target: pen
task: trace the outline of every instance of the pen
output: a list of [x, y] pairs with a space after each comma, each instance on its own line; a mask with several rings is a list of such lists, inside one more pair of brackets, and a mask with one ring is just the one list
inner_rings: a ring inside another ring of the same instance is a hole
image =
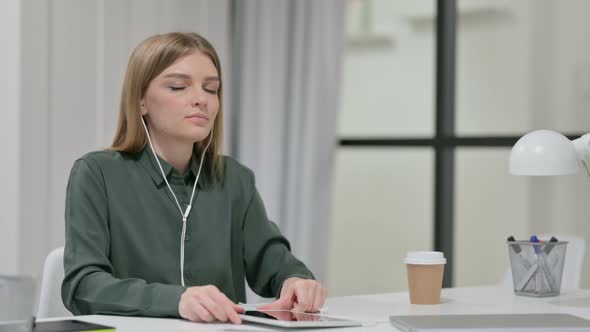
[[[536, 255], [537, 261], [537, 267], [538, 267], [541, 267], [541, 260], [540, 260], [538, 255], [540, 251], [538, 245], [533, 244], [533, 248]], [[535, 284], [535, 292], [538, 292], [540, 287], [539, 288], [538, 276], [539, 276], [538, 272], [538, 268], [537, 268], [537, 272], [536, 270], [534, 274]], [[540, 242], [537, 236], [535, 235], [531, 235], [530, 240], [531, 243], [536, 243]]]
[[[530, 238], [530, 242], [535, 243], [539, 243], [541, 242], [536, 235], [532, 235]], [[538, 254], [540, 251], [540, 246], [538, 245], [533, 245], [535, 253]]]
[[[553, 243], [550, 249], [546, 251], [546, 246], [542, 251], [540, 245], [534, 245], [534, 250], [537, 256], [538, 265], [540, 269], [544, 276], [549, 288], [549, 290], [553, 290], [555, 287], [555, 283], [545, 263], [546, 255], [547, 252], [550, 252], [555, 245]], [[535, 234], [530, 237], [530, 241], [534, 243], [542, 243]], [[537, 283], [538, 276], [538, 272], [536, 279], [535, 277], [536, 286], [539, 286], [539, 288], [543, 288]], [[556, 242], [556, 238], [552, 237], [550, 242]]]
[[[510, 244], [510, 246], [514, 251], [525, 268], [527, 271], [531, 266], [532, 264], [527, 258], [522, 251], [520, 244]], [[510, 235], [507, 239], [508, 242], [512, 242], [516, 241], [514, 237], [515, 236]]]
[[[522, 291], [524, 290], [531, 279], [534, 276], [538, 266], [537, 263], [530, 262], [527, 257], [522, 250], [520, 244], [509, 244], [515, 254], [515, 258], [520, 264], [516, 263], [512, 264], [511, 267], [513, 271], [513, 278], [515, 278], [514, 285], [515, 290]], [[514, 242], [515, 240], [514, 236], [509, 236], [507, 239], [508, 242]]]
[[[548, 244], [543, 248], [544, 252], [548, 255], [555, 246], [555, 244]], [[550, 242], [558, 242], [558, 239], [555, 237], [553, 235], [549, 241]]]
[[[510, 244], [511, 248], [513, 249], [516, 254], [520, 254], [521, 250], [522, 250], [518, 244]], [[508, 243], [509, 242], [514, 242], [515, 240], [515, 239], [512, 235], [507, 238]]]
[[557, 238], [553, 236], [549, 241], [552, 244], [547, 244], [544, 250], [545, 254], [546, 252], [548, 266], [549, 266], [554, 270], [557, 266], [559, 263], [561, 259], [561, 254], [559, 250], [555, 251], [551, 255], [552, 250], [559, 246], [557, 242], [559, 242]]
[[[535, 276], [536, 276], [536, 272], [538, 267], [537, 263], [535, 263], [527, 269], [521, 278], [515, 286], [515, 289], [519, 291], [524, 291], [524, 290], [531, 279]], [[535, 281], [535, 285], [534, 289], [536, 289], [536, 278]]]

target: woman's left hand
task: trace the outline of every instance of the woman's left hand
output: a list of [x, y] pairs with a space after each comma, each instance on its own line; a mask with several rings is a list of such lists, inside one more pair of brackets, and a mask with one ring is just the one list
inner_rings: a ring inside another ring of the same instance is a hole
[[308, 279], [304, 279], [296, 277], [291, 277], [284, 281], [279, 299], [271, 303], [258, 308], [260, 310], [270, 310], [274, 309], [289, 310], [293, 309], [293, 310], [301, 312], [319, 312], [321, 308], [324, 304], [327, 292], [325, 288], [317, 281]]

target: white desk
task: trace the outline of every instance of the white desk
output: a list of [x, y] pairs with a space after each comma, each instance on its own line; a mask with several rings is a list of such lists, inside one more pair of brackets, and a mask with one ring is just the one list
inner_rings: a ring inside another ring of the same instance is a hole
[[[389, 324], [388, 319], [389, 315], [476, 314], [528, 313], [569, 313], [583, 318], [590, 319], [590, 290], [563, 290], [559, 297], [539, 298], [515, 296], [511, 290], [496, 285], [486, 287], [460, 288], [444, 289], [442, 293], [442, 305], [410, 305], [407, 292], [330, 298], [325, 302], [328, 307], [328, 315], [338, 317], [350, 318], [366, 322], [365, 326], [357, 328], [329, 329], [332, 332], [342, 331], [351, 332], [393, 332], [398, 330]], [[210, 330], [243, 330], [248, 332], [270, 330], [258, 325], [199, 324], [177, 319], [165, 319], [92, 315], [90, 316], [78, 316], [77, 319], [116, 327], [118, 332], [149, 332], [164, 331], [168, 332]]]

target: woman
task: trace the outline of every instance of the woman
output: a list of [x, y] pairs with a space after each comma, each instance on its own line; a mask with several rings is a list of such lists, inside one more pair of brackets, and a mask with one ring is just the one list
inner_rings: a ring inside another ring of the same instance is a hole
[[117, 131], [110, 150], [88, 153], [75, 162], [69, 178], [66, 200], [66, 241], [64, 257], [65, 277], [62, 286], [62, 297], [65, 305], [74, 314], [103, 314], [181, 317], [192, 321], [241, 323], [238, 314], [244, 310], [235, 302], [245, 301], [244, 277], [256, 294], [279, 297], [264, 309], [293, 309], [299, 311], [318, 311], [326, 298], [326, 291], [303, 264], [291, 254], [289, 244], [274, 224], [268, 220], [262, 201], [255, 187], [253, 173], [233, 159], [221, 155], [223, 122], [221, 66], [216, 52], [208, 41], [194, 33], [170, 33], [151, 37], [140, 44], [131, 55], [124, 80]]

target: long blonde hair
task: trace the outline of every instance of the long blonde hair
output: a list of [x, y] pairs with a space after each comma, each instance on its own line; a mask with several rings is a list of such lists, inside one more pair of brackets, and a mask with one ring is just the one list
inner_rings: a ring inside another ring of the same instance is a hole
[[[213, 129], [213, 135], [211, 145], [206, 153], [205, 162], [211, 174], [218, 179], [222, 177], [223, 159], [221, 152], [223, 135], [223, 90], [221, 66], [217, 53], [213, 47], [205, 38], [194, 33], [184, 33], [174, 32], [150, 37], [138, 45], [130, 56], [123, 84], [117, 130], [110, 149], [124, 152], [135, 153], [144, 149], [149, 143], [141, 122], [141, 100], [144, 96], [151, 81], [177, 60], [197, 50], [209, 57], [216, 68], [220, 79], [220, 85], [218, 90], [219, 108]], [[210, 138], [209, 136], [202, 141], [194, 144], [194, 151], [200, 156]]]

